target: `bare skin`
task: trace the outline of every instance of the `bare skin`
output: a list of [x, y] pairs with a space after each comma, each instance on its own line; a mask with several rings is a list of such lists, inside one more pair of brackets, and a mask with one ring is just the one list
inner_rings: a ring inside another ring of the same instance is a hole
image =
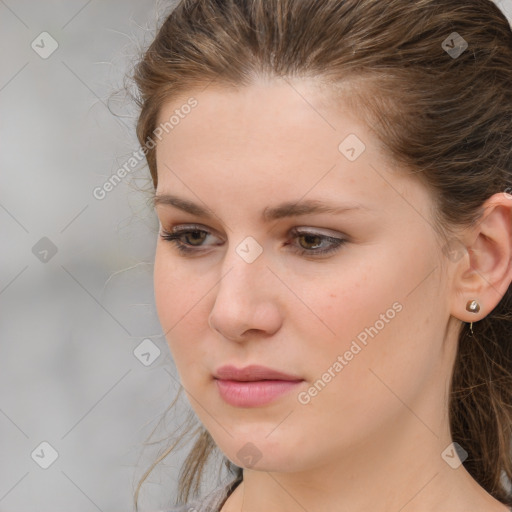
[[[507, 508], [479, 486], [449, 450], [448, 391], [461, 322], [477, 322], [495, 307], [512, 281], [512, 198], [500, 192], [488, 199], [486, 214], [478, 225], [460, 232], [458, 237], [467, 249], [457, 260], [448, 258], [433, 228], [431, 195], [414, 177], [391, 167], [381, 153], [374, 135], [354, 113], [340, 106], [327, 108], [328, 99], [311, 81], [268, 81], [238, 90], [211, 87], [191, 93], [199, 104], [157, 144], [158, 194], [174, 194], [211, 210], [212, 218], [203, 218], [165, 204], [156, 207], [161, 229], [193, 224], [210, 233], [202, 238], [182, 237], [196, 255], [181, 255], [171, 242], [158, 238], [154, 274], [156, 308], [183, 386], [196, 414], [226, 457], [244, 469], [244, 479], [224, 505], [221, 512], [314, 512], [507, 512]], [[240, 367], [255, 363], [303, 377], [300, 389], [259, 407], [234, 407], [220, 398], [212, 373], [225, 363]], [[286, 202], [313, 200], [364, 206], [341, 214], [317, 213], [263, 222], [262, 209]], [[314, 255], [331, 246], [328, 240], [289, 235], [294, 227], [348, 241], [327, 256]], [[250, 235], [263, 251], [249, 264], [235, 249]], [[187, 100], [187, 95], [161, 107], [160, 120], [165, 120]], [[238, 451], [250, 445], [256, 464], [245, 464]], [[466, 302], [476, 298], [482, 307], [478, 314], [466, 311]], [[361, 351], [347, 355], [356, 340]], [[321, 378], [326, 385], [310, 391]], [[374, 326], [364, 345], [359, 341]], [[352, 133], [348, 146], [338, 147]], [[357, 138], [366, 146], [361, 153]], [[334, 365], [340, 355], [345, 363]]]

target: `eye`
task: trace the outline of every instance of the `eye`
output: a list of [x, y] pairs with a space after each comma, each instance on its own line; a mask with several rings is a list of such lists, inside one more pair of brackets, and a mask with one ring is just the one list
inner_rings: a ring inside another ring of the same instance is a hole
[[[292, 251], [300, 255], [310, 255], [314, 256], [332, 254], [341, 248], [348, 240], [344, 238], [338, 238], [315, 232], [301, 230], [295, 228], [291, 230], [290, 235], [294, 238], [304, 242], [305, 248], [301, 245], [297, 246], [293, 246]], [[209, 235], [213, 236], [210, 232], [194, 225], [189, 225], [182, 227], [174, 228], [171, 232], [164, 230], [161, 231], [160, 235], [163, 240], [171, 242], [179, 253], [185, 255], [197, 254], [204, 251], [195, 248], [202, 247], [204, 241]], [[324, 244], [324, 248], [318, 250], [318, 248]]]
[[315, 232], [305, 231], [295, 228], [289, 233], [296, 238], [304, 241], [306, 246], [310, 245], [317, 246], [321, 245], [322, 241], [328, 243], [327, 247], [320, 250], [315, 250], [309, 246], [305, 249], [292, 249], [300, 255], [308, 254], [313, 255], [325, 255], [333, 253], [340, 249], [343, 244], [347, 242], [347, 239], [343, 238], [338, 238]]
[[[185, 254], [197, 253], [198, 251], [192, 247], [200, 247], [206, 236], [211, 235], [211, 233], [192, 225], [182, 228], [175, 228], [170, 232], [163, 229], [160, 235], [162, 239], [171, 242], [180, 253]], [[200, 242], [197, 244], [187, 242], [183, 244], [182, 238], [189, 239], [189, 238], [194, 242]]]

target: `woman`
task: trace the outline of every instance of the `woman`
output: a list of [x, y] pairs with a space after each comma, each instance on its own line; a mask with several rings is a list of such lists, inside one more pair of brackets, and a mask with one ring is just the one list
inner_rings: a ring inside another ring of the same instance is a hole
[[[136, 132], [148, 161], [155, 192], [154, 203], [160, 226], [154, 269], [155, 298], [159, 318], [192, 410], [197, 439], [181, 473], [177, 511], [323, 511], [506, 512], [510, 506], [512, 398], [511, 326], [512, 228], [512, 32], [505, 16], [488, 0], [225, 0], [184, 0], [172, 10], [134, 72], [141, 110]], [[231, 477], [206, 496], [189, 499], [193, 482], [197, 491], [208, 455], [220, 452]]]

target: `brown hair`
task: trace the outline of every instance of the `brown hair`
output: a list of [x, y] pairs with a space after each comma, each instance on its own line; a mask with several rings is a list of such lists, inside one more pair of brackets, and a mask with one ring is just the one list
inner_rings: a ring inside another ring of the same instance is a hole
[[[339, 99], [350, 102], [376, 135], [390, 159], [414, 173], [430, 190], [436, 206], [435, 227], [448, 241], [452, 227], [469, 226], [480, 218], [484, 201], [496, 192], [510, 190], [512, 165], [512, 33], [505, 15], [489, 0], [194, 0], [183, 0], [173, 8], [135, 69], [133, 77], [138, 89], [137, 103], [140, 109], [136, 135], [145, 151], [155, 190], [158, 182], [154, 145], [149, 147], [163, 103], [212, 83], [227, 86], [249, 86], [259, 77], [312, 77], [336, 91], [343, 85], [345, 92]], [[451, 383], [449, 416], [452, 439], [469, 452], [463, 466], [486, 491], [504, 504], [512, 505], [509, 483], [512, 478], [511, 438], [512, 414], [512, 291], [510, 286], [496, 308], [474, 326], [474, 337], [470, 337], [467, 323], [461, 329]], [[199, 425], [196, 441], [186, 460], [179, 481], [179, 500], [187, 501], [194, 481], [196, 494], [209, 455], [218, 449], [208, 432]], [[173, 450], [176, 443], [166, 450], [140, 480], [135, 496], [136, 503], [141, 484], [156, 464]], [[240, 479], [243, 470], [223, 456], [226, 467]], [[457, 32], [468, 45], [465, 50], [453, 32]]]

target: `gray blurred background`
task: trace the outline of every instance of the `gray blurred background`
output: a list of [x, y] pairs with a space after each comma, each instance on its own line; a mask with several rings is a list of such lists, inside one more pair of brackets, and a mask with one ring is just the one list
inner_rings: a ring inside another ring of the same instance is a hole
[[[0, 257], [0, 512], [133, 511], [133, 495], [139, 478], [166, 445], [165, 435], [172, 432], [189, 405], [181, 398], [177, 414], [163, 415], [179, 389], [175, 367], [159, 324], [153, 301], [152, 264], [159, 223], [147, 200], [151, 197], [151, 182], [143, 161], [101, 200], [92, 194], [139, 149], [135, 134], [136, 109], [124, 92], [117, 92], [142, 49], [150, 43], [159, 22], [174, 3], [147, 0], [109, 1], [88, 0], [50, 1], [0, 0], [0, 46], [3, 52], [0, 73], [0, 229], [2, 249]], [[174, 502], [178, 471], [190, 443], [160, 464], [143, 486], [140, 502], [141, 511], [168, 509]], [[512, 0], [496, 2], [512, 20]], [[157, 443], [144, 445], [154, 428]], [[205, 488], [217, 484], [218, 476], [210, 476]]]

